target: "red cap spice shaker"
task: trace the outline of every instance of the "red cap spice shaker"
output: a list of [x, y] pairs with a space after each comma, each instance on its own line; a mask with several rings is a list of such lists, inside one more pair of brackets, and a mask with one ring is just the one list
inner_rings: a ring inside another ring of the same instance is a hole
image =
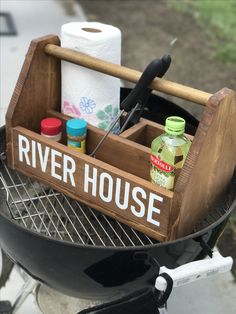
[[61, 140], [62, 132], [62, 121], [56, 118], [46, 118], [41, 121], [41, 135], [46, 137], [50, 139], [58, 142]]

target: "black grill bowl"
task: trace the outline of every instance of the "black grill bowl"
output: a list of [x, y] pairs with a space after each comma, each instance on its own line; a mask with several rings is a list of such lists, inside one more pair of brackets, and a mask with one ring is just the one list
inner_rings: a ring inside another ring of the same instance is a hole
[[[204, 258], [207, 254], [206, 243], [210, 249], [214, 247], [226, 224], [230, 215], [236, 206], [236, 200], [235, 177], [232, 183], [220, 202], [211, 212], [221, 212], [212, 222], [205, 227], [201, 227], [190, 235], [172, 242], [158, 243], [141, 246], [119, 247], [86, 245], [54, 239], [24, 228], [11, 218], [5, 198], [1, 196], [0, 203], [0, 245], [13, 261], [20, 266], [34, 278], [63, 293], [70, 296], [94, 299], [104, 299], [120, 296], [148, 286], [154, 286], [160, 266], [164, 265], [170, 269], [198, 259]], [[165, 100], [165, 106], [161, 106], [164, 100], [152, 94], [149, 104], [155, 106], [155, 110], [167, 110], [153, 120], [163, 123], [164, 119], [171, 114], [180, 115], [186, 119], [189, 133], [193, 135], [199, 122], [184, 110]], [[0, 132], [0, 153], [5, 151], [4, 127]], [[130, 91], [125, 89], [121, 92], [123, 97]], [[2, 190], [0, 195], [5, 195]], [[152, 120], [155, 115], [151, 114]]]

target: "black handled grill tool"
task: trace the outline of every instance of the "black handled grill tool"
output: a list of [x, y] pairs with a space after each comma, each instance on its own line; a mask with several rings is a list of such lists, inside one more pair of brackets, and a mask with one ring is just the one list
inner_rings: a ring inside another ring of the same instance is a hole
[[[116, 119], [111, 125], [105, 134], [99, 142], [93, 151], [89, 156], [95, 156], [96, 152], [109, 134], [115, 126], [120, 119], [124, 112], [131, 112], [130, 119], [139, 107], [144, 107], [146, 102], [143, 100], [147, 100], [151, 92], [151, 91], [148, 87], [153, 80], [157, 76], [164, 75], [169, 67], [171, 59], [169, 55], [165, 55], [160, 59], [156, 59], [151, 62], [146, 68], [142, 74], [139, 80], [134, 88], [130, 93], [123, 101], [121, 104], [121, 109], [122, 109], [120, 113]], [[120, 134], [123, 130], [123, 126], [119, 133]]]
[[[127, 127], [130, 127], [138, 123], [143, 113], [145, 106], [147, 103], [149, 98], [152, 91], [150, 88], [147, 88], [138, 100], [136, 106], [128, 113], [120, 131], [121, 134]], [[164, 55], [161, 60], [162, 60], [162, 66], [156, 76], [160, 78], [164, 76], [167, 71], [168, 70], [171, 63], [171, 59], [170, 55]]]

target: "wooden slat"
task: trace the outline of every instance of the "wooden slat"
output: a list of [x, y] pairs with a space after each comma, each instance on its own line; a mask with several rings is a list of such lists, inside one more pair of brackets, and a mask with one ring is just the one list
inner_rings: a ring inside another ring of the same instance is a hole
[[[141, 145], [136, 144], [135, 142], [129, 141], [117, 135], [109, 134], [109, 135], [99, 148], [96, 153], [96, 159], [101, 160], [105, 162], [110, 165], [114, 166], [120, 169], [144, 179], [149, 180], [150, 176], [149, 171], [150, 153], [150, 149]], [[88, 125], [88, 132], [86, 140], [87, 154], [91, 153], [105, 134], [106, 132], [91, 125]], [[65, 130], [66, 121], [72, 118], [61, 113], [54, 111], [49, 111], [47, 116], [51, 116], [59, 118], [63, 122], [64, 130]]]
[[[61, 47], [57, 45], [49, 44], [45, 48], [45, 52], [50, 55], [69, 62], [83, 66], [96, 71], [116, 77], [130, 82], [137, 83], [142, 73], [138, 71], [133, 70], [126, 67], [117, 65], [109, 62], [98, 59], [71, 49]], [[193, 102], [198, 104], [205, 105], [212, 94], [198, 90], [193, 88], [169, 81], [163, 79], [155, 78], [150, 86], [151, 89], [155, 90]]]
[[[141, 118], [139, 123], [124, 132], [119, 136], [111, 134], [108, 136], [96, 153], [96, 158], [102, 160], [107, 163], [128, 172], [145, 179], [149, 181], [150, 179], [150, 152], [151, 154], [150, 145], [152, 140], [164, 132], [164, 127], [160, 124]], [[88, 125], [87, 148], [87, 154], [91, 153], [106, 132], [91, 125]], [[66, 128], [66, 122], [72, 118], [59, 112], [52, 110], [48, 112], [47, 116], [56, 117], [62, 121], [64, 131]], [[66, 136], [64, 132], [63, 137], [63, 141], [66, 145]], [[193, 136], [188, 135], [192, 140]]]
[[204, 218], [217, 200], [226, 189], [232, 177], [234, 169], [236, 165], [236, 129], [235, 125], [236, 117], [236, 99], [235, 92], [229, 89], [224, 88], [209, 99], [209, 101], [204, 112], [185, 163], [177, 182], [174, 192], [174, 206], [175, 210], [171, 216], [173, 226], [171, 231], [173, 239], [187, 234], [193, 230], [194, 225]]
[[15, 126], [20, 125], [33, 130], [38, 131], [40, 126], [40, 120], [45, 117], [46, 111], [50, 109], [55, 109], [60, 110], [60, 87], [61, 83], [60, 78], [60, 61], [53, 57], [51, 57], [45, 54], [44, 49], [45, 45], [49, 43], [59, 44], [58, 36], [50, 35], [32, 41], [29, 48], [12, 97], [7, 111], [6, 118], [7, 142], [9, 142], [11, 138], [10, 129]]
[[[21, 127], [17, 127], [12, 129], [14, 148], [13, 146], [14, 165], [15, 169], [31, 177], [39, 180], [66, 194], [75, 199], [79, 200], [120, 221], [125, 223], [142, 232], [161, 241], [165, 239], [167, 235], [169, 216], [173, 195], [173, 193], [154, 185], [149, 182], [101, 161], [80, 153], [59, 143], [51, 141], [38, 134]], [[116, 196], [122, 205], [125, 198], [125, 186], [127, 190], [127, 208], [120, 209], [116, 201]], [[148, 212], [152, 214], [152, 219], [160, 223], [159, 227], [147, 220]], [[96, 182], [92, 183], [88, 183], [88, 193], [85, 188], [88, 176], [91, 178], [96, 177]], [[134, 215], [130, 206], [134, 206], [137, 213], [144, 212], [144, 216], [140, 218]], [[65, 168], [72, 168], [73, 163], [75, 166], [72, 175], [65, 175]], [[160, 210], [159, 214], [155, 213], [152, 209], [152, 205]], [[40, 163], [40, 159], [45, 161], [45, 170]], [[66, 164], [64, 158], [70, 158], [70, 162]], [[89, 167], [89, 172], [86, 174], [85, 168]], [[27, 151], [21, 154], [22, 147]], [[121, 188], [117, 188], [119, 179]], [[135, 189], [140, 191], [133, 195]], [[44, 153], [47, 148], [48, 156]], [[97, 171], [96, 176], [92, 171]], [[151, 201], [154, 196], [155, 202]], [[105, 176], [105, 181], [101, 178]]]
[[140, 122], [126, 130], [120, 134], [121, 137], [136, 141], [137, 135], [138, 137], [137, 133], [139, 134], [143, 133], [146, 126], [145, 122], [142, 122], [144, 121], [140, 119]]
[[[154, 139], [165, 132], [164, 127], [163, 125], [156, 123], [152, 121], [141, 118], [139, 123], [135, 125], [129, 129], [123, 132], [120, 136], [145, 146], [149, 148], [151, 147], [151, 144]], [[184, 135], [192, 141], [194, 137], [186, 133]]]

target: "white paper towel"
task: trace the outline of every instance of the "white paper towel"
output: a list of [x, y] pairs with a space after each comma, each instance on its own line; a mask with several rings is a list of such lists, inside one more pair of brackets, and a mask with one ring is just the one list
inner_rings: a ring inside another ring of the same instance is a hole
[[[62, 112], [68, 115], [85, 119], [89, 123], [100, 128], [107, 130], [112, 122], [119, 113], [120, 93], [120, 80], [116, 78], [76, 65], [62, 61]], [[73, 22], [62, 25], [61, 34], [61, 46], [85, 53], [94, 57], [108, 61], [113, 63], [120, 64], [121, 56], [121, 33], [119, 29], [110, 25], [94, 22]], [[118, 131], [116, 126], [114, 132]]]

